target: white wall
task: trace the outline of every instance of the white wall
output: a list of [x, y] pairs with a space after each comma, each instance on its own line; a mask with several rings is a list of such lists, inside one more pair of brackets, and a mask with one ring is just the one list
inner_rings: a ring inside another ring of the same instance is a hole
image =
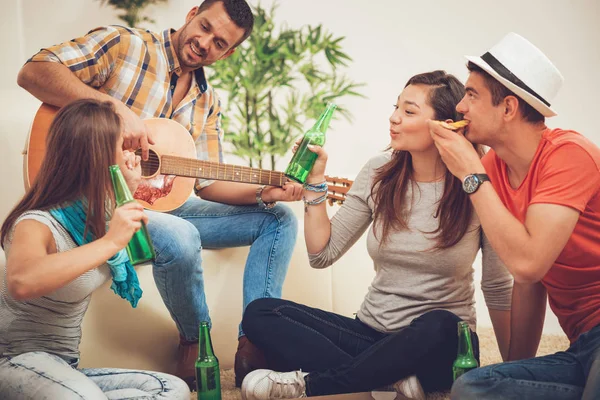
[[[600, 2], [596, 0], [508, 0], [500, 2], [489, 0], [423, 0], [419, 1], [381, 0], [366, 2], [362, 0], [280, 0], [276, 20], [297, 28], [305, 24], [322, 24], [337, 36], [345, 36], [343, 48], [354, 60], [346, 74], [354, 80], [368, 84], [362, 91], [369, 99], [349, 99], [344, 103], [354, 115], [354, 122], [337, 121], [332, 127], [327, 146], [330, 153], [329, 172], [334, 175], [353, 176], [368, 158], [388, 144], [388, 119], [397, 96], [408, 78], [414, 74], [440, 68], [453, 73], [463, 80], [467, 77], [464, 55], [480, 55], [510, 30], [523, 35], [543, 50], [563, 73], [566, 82], [553, 105], [560, 115], [548, 121], [551, 126], [578, 130], [600, 144], [600, 134], [594, 121], [599, 105], [600, 80], [597, 75], [600, 65]], [[1, 18], [2, 46], [7, 62], [0, 65], [0, 88], [13, 88], [16, 73], [23, 62], [42, 47], [71, 39], [96, 26], [120, 22], [111, 8], [101, 7], [99, 0], [2, 0], [8, 6]], [[169, 0], [168, 4], [151, 7], [148, 12], [157, 22], [144, 26], [153, 29], [181, 26], [187, 11], [201, 0]], [[263, 0], [262, 5], [269, 7], [275, 0]], [[280, 160], [279, 168], [284, 168], [288, 159]]]
[[[543, 50], [555, 63], [565, 77], [565, 84], [554, 105], [560, 115], [550, 121], [550, 125], [577, 129], [600, 144], [600, 134], [593, 123], [594, 115], [599, 105], [600, 80], [597, 73], [600, 62], [600, 3], [596, 0], [508, 0], [500, 2], [489, 0], [424, 0], [420, 1], [382, 0], [366, 2], [361, 0], [280, 0], [276, 18], [292, 27], [321, 23], [335, 34], [344, 36], [343, 49], [355, 59], [347, 73], [354, 80], [367, 83], [364, 92], [369, 98], [348, 100], [346, 104], [355, 116], [353, 125], [339, 121], [330, 135], [328, 145], [331, 155], [330, 172], [352, 175], [365, 160], [387, 144], [388, 118], [394, 101], [406, 80], [413, 74], [439, 68], [445, 69], [465, 80], [466, 74], [464, 54], [479, 55], [510, 30], [522, 34]], [[95, 26], [119, 22], [111, 8], [101, 7], [99, 0], [3, 0], [9, 7], [1, 16], [2, 45], [7, 63], [0, 66], [0, 88], [10, 87], [20, 64], [41, 47], [73, 38]], [[200, 0], [169, 0], [169, 4], [152, 7], [148, 12], [157, 22], [148, 28], [179, 27], [183, 22], [185, 13]], [[274, 0], [263, 0], [262, 5], [269, 6]], [[19, 23], [19, 13], [24, 23]]]
[[[600, 3], [596, 0], [506, 0], [501, 2], [488, 0], [423, 0], [419, 1], [391, 0], [280, 0], [276, 19], [293, 27], [321, 23], [336, 35], [346, 36], [342, 49], [355, 59], [346, 73], [353, 79], [367, 84], [363, 91], [369, 99], [351, 99], [344, 103], [354, 115], [354, 123], [336, 122], [332, 127], [327, 146], [330, 154], [329, 174], [352, 177], [369, 158], [388, 144], [388, 120], [395, 100], [407, 79], [414, 74], [434, 69], [445, 69], [464, 80], [467, 74], [463, 55], [480, 55], [510, 30], [522, 34], [543, 50], [564, 74], [565, 84], [553, 106], [560, 114], [549, 121], [549, 126], [576, 129], [600, 145], [600, 133], [597, 128], [600, 58]], [[6, 135], [15, 134], [6, 128], [26, 130], [38, 103], [16, 86], [16, 75], [21, 65], [40, 48], [76, 37], [99, 25], [120, 23], [112, 9], [101, 7], [98, 0], [2, 0], [2, 12], [0, 16], [0, 41], [4, 56], [0, 68], [0, 147], [7, 149]], [[351, 271], [334, 270], [334, 291], [349, 300], [337, 305], [348, 314], [355, 310], [372, 276], [371, 264], [362, 239], [351, 253], [357, 267]], [[169, 4], [152, 7], [149, 13], [157, 22], [146, 27], [157, 30], [166, 27], [177, 28], [182, 25], [186, 12], [201, 0], [169, 0]], [[3, 186], [0, 220], [22, 193], [22, 189]], [[0, 169], [7, 174], [20, 164], [20, 148], [13, 146], [7, 156], [0, 158]], [[559, 331], [556, 320], [551, 317], [545, 331]], [[480, 323], [488, 324], [487, 313], [479, 312]], [[262, 4], [269, 7], [274, 0], [263, 0]], [[280, 161], [280, 169], [285, 166], [287, 159]]]

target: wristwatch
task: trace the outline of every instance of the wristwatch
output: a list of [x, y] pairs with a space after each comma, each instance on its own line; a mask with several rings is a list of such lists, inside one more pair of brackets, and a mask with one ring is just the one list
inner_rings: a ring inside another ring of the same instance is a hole
[[487, 174], [468, 174], [463, 180], [462, 186], [464, 191], [468, 194], [471, 194], [476, 192], [482, 183], [486, 181], [490, 181], [490, 180]]
[[264, 185], [263, 185], [256, 189], [256, 200], [258, 205], [266, 209], [268, 209], [273, 208], [276, 204], [276, 202], [264, 202], [262, 199], [262, 193], [265, 187]]

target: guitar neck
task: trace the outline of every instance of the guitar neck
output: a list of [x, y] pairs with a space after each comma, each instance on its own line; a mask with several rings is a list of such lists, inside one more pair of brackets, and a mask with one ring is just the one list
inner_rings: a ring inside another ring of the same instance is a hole
[[262, 169], [198, 160], [187, 158], [168, 155], [161, 156], [161, 174], [168, 175], [173, 175], [204, 179], [231, 181], [236, 182], [257, 184], [275, 186], [283, 186], [288, 180], [284, 173]]

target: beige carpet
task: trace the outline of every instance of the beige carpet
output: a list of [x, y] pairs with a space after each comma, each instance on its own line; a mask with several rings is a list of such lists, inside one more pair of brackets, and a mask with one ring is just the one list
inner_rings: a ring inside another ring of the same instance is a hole
[[[501, 359], [493, 332], [492, 328], [480, 328], [478, 332], [480, 343], [481, 360], [482, 366], [496, 363], [501, 361]], [[565, 336], [553, 335], [543, 335], [538, 352], [538, 356], [550, 354], [568, 348], [569, 342]], [[234, 374], [232, 369], [221, 371], [222, 400], [237, 400], [241, 399], [240, 390], [234, 387]], [[436, 393], [428, 396], [428, 400], [444, 400], [449, 398], [447, 393]], [[191, 399], [196, 399], [196, 392], [191, 395]]]

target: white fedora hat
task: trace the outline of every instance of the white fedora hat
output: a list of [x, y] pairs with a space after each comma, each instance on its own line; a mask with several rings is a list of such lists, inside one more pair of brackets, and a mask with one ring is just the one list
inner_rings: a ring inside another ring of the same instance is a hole
[[536, 47], [524, 38], [515, 33], [509, 33], [501, 41], [480, 57], [474, 56], [466, 56], [467, 60], [477, 65], [547, 118], [558, 114], [551, 107], [551, 103], [562, 85], [564, 79], [560, 72], [546, 56]]

